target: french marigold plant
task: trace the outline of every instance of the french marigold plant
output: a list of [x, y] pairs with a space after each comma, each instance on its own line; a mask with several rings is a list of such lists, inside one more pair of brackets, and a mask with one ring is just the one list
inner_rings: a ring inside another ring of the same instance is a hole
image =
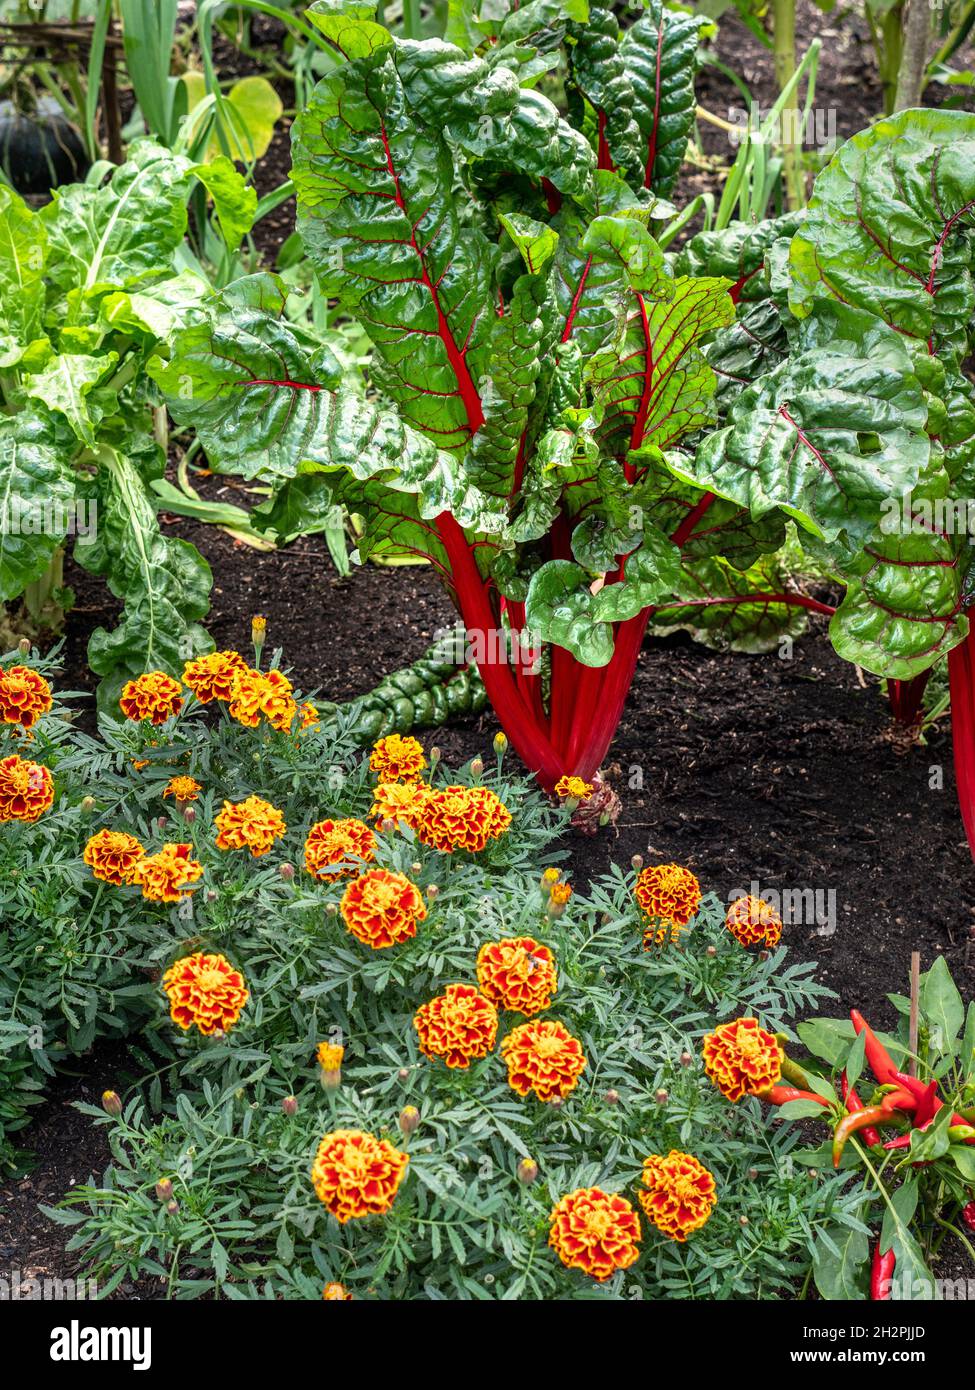
[[768, 901], [749, 895], [736, 898], [729, 906], [725, 921], [726, 927], [741, 945], [747, 947], [760, 944], [772, 949], [779, 944], [782, 934], [782, 920], [778, 911]]
[[0, 760], [0, 822], [18, 820], [29, 824], [37, 820], [51, 808], [54, 802], [54, 786], [50, 771], [43, 765], [12, 755]]
[[499, 838], [510, 827], [510, 813], [492, 790], [481, 787], [450, 786], [427, 793], [421, 802], [414, 822], [418, 837], [422, 843], [447, 854], [460, 850], [478, 854], [486, 848], [490, 840]]
[[44, 677], [34, 670], [22, 665], [16, 665], [0, 670], [0, 719], [5, 724], [18, 726], [28, 733], [41, 716], [49, 712], [52, 706], [52, 695], [50, 686]]
[[306, 871], [322, 882], [329, 883], [346, 876], [353, 877], [360, 873], [365, 865], [375, 860], [375, 836], [369, 826], [356, 819], [347, 818], [338, 820], [327, 819], [317, 822], [310, 828], [304, 845], [304, 859]]
[[152, 902], [177, 903], [183, 898], [185, 890], [203, 876], [203, 865], [193, 857], [193, 846], [189, 843], [166, 842], [158, 852], [140, 856], [133, 867], [131, 881], [141, 889], [143, 897]]
[[246, 727], [257, 728], [262, 717], [278, 732], [288, 732], [298, 712], [291, 681], [280, 670], [272, 669], [267, 674], [245, 667], [236, 673], [228, 708], [231, 716]]
[[388, 821], [394, 829], [402, 824], [414, 828], [419, 820], [426, 797], [433, 791], [427, 784], [420, 781], [401, 782], [384, 782], [377, 785], [373, 792], [373, 802], [370, 813], [379, 829]]
[[575, 776], [563, 776], [556, 784], [554, 788], [555, 795], [562, 800], [571, 800], [575, 802], [585, 801], [593, 794], [593, 784]]
[[316, 1059], [323, 1072], [334, 1072], [340, 1070], [345, 1053], [345, 1046], [324, 1041], [318, 1044], [316, 1052]]
[[542, 1103], [565, 1099], [576, 1087], [587, 1062], [581, 1043], [557, 1020], [535, 1019], [513, 1029], [502, 1041], [500, 1051], [508, 1070], [508, 1084], [522, 1097], [532, 1092]]
[[409, 1156], [393, 1147], [388, 1141], [361, 1130], [345, 1129], [326, 1134], [320, 1143], [311, 1172], [312, 1183], [319, 1199], [340, 1224], [389, 1211], [406, 1172]]
[[426, 919], [427, 911], [419, 888], [403, 874], [378, 868], [364, 872], [347, 886], [340, 903], [340, 911], [348, 930], [358, 941], [374, 949], [382, 949], [401, 944], [415, 936], [418, 923]]
[[172, 797], [179, 804], [189, 803], [197, 800], [202, 787], [194, 778], [184, 775], [177, 775], [169, 780], [163, 792], [163, 800]]
[[737, 1101], [746, 1095], [758, 1095], [776, 1085], [782, 1074], [782, 1049], [776, 1038], [762, 1027], [756, 1018], [742, 1017], [720, 1025], [705, 1037], [702, 1050], [705, 1069], [709, 1078], [728, 1100]]
[[126, 718], [134, 722], [148, 721], [154, 725], [161, 725], [181, 711], [184, 703], [181, 684], [163, 671], [151, 671], [125, 683], [119, 699], [119, 707]]
[[680, 1243], [706, 1223], [717, 1200], [716, 1184], [713, 1175], [693, 1156], [674, 1149], [666, 1157], [650, 1154], [644, 1162], [638, 1200], [646, 1216], [661, 1232]]
[[105, 828], [91, 837], [84, 848], [83, 859], [95, 878], [116, 886], [122, 886], [133, 883], [136, 866], [145, 854], [145, 849], [138, 838], [126, 832], [116, 831]]
[[372, 750], [369, 760], [370, 770], [383, 782], [416, 781], [427, 766], [427, 760], [421, 743], [415, 737], [392, 734], [377, 741]]
[[197, 953], [176, 961], [163, 975], [162, 987], [169, 1000], [171, 1018], [184, 1032], [195, 1026], [202, 1036], [228, 1033], [238, 1021], [250, 995], [242, 974], [221, 954]]
[[549, 1007], [551, 1000], [557, 989], [557, 976], [554, 958], [550, 949], [532, 937], [525, 936], [485, 943], [479, 950], [476, 969], [479, 986], [483, 994], [498, 1008], [531, 1016]]
[[229, 703], [234, 693], [234, 686], [238, 675], [249, 669], [243, 657], [236, 651], [226, 650], [210, 653], [187, 662], [184, 666], [182, 674], [183, 682], [203, 705], [216, 701]]
[[466, 1068], [473, 1061], [487, 1056], [494, 1046], [498, 1024], [497, 1012], [493, 1004], [471, 984], [449, 984], [443, 992], [420, 1007], [413, 1019], [421, 1050], [427, 1058], [443, 1060], [449, 1068]]
[[224, 802], [222, 810], [216, 815], [214, 823], [217, 830], [216, 847], [223, 851], [248, 849], [253, 857], [262, 857], [271, 850], [275, 842], [286, 833], [287, 828], [283, 814], [267, 801], [254, 794], [239, 803]]
[[626, 1270], [639, 1259], [641, 1234], [638, 1216], [631, 1203], [620, 1194], [610, 1194], [597, 1187], [578, 1188], [562, 1197], [552, 1212], [549, 1242], [564, 1265], [571, 1269], [578, 1269], [598, 1281], [606, 1280], [618, 1270]]

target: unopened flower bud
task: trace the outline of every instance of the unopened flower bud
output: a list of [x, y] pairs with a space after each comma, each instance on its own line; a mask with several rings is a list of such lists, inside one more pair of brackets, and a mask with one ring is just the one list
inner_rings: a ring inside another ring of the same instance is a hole
[[751, 1181], [757, 1181], [759, 1176], [759, 1172], [757, 1168], [751, 1167], [748, 1171], [748, 1176]]
[[739, 1223], [742, 1228], [749, 1226], [749, 1219], [746, 1215], [742, 1214], [739, 1218]]
[[398, 1074], [398, 1078], [400, 1081], [404, 1081], [408, 1080], [410, 1076], [410, 1072], [409, 1068], [404, 1067], [399, 1069]]
[[339, 908], [335, 902], [329, 901], [325, 906], [325, 911], [328, 916], [336, 916]]
[[167, 1202], [172, 1198], [173, 1190], [173, 1185], [171, 1179], [165, 1178], [159, 1180], [155, 1185], [155, 1190], [158, 1200]]
[[322, 1087], [327, 1090], [337, 1090], [341, 1084], [341, 1069], [321, 1069], [319, 1074]]
[[562, 1097], [554, 1096], [549, 1103], [554, 1110], [562, 1109], [563, 1101]]
[[439, 894], [439, 886], [435, 883], [434, 883], [427, 886], [426, 891], [426, 896], [429, 901], [433, 901]]
[[708, 945], [705, 953], [708, 957], [712, 958], [717, 955], [717, 948], [713, 945]]
[[758, 954], [758, 959], [763, 962], [768, 960], [770, 957], [770, 952], [766, 949], [761, 949]]
[[411, 864], [411, 872], [415, 874], [420, 873], [422, 869], [422, 865], [420, 861], [413, 861]]
[[631, 865], [635, 871], [640, 872], [644, 865], [644, 859], [642, 855], [638, 854], [634, 854], [631, 859]]
[[110, 1090], [105, 1090], [102, 1096], [102, 1105], [107, 1114], [114, 1117], [118, 1117], [122, 1112], [122, 1102], [117, 1092]]
[[685, 1050], [680, 1055], [679, 1061], [682, 1067], [686, 1068], [692, 1065], [693, 1057], [691, 1053]]
[[380, 828], [382, 832], [387, 834], [392, 832], [396, 827], [396, 822], [393, 818], [386, 817], [381, 821]]
[[285, 1115], [292, 1118], [297, 1112], [298, 1108], [297, 1098], [291, 1095], [282, 1099], [281, 1108]]
[[483, 760], [479, 755], [471, 760], [470, 769], [471, 776], [475, 778], [479, 778], [483, 772], [484, 766]]
[[439, 746], [433, 745], [429, 751], [429, 761], [431, 774], [436, 767], [441, 759], [442, 754]]
[[667, 1090], [662, 1087], [655, 1092], [655, 1100], [658, 1105], [666, 1105], [669, 1099], [669, 1094]]
[[18, 643], [18, 649], [22, 655], [27, 656], [31, 650], [31, 645], [29, 639], [23, 636]]
[[164, 815], [160, 815], [156, 820], [156, 827], [161, 832], [168, 826], [168, 817]]
[[95, 807], [95, 799], [91, 796], [85, 796], [80, 803], [81, 810], [85, 813], [90, 813]]
[[417, 1128], [420, 1122], [420, 1113], [416, 1106], [408, 1105], [401, 1110], [399, 1117], [399, 1126], [402, 1133], [407, 1136], [414, 1132]]
[[216, 901], [219, 895], [216, 889], [210, 888], [206, 890], [204, 897], [206, 902], [212, 902]]
[[183, 818], [186, 823], [191, 824], [196, 820], [197, 815], [196, 808], [191, 805], [187, 805], [182, 812]]
[[811, 1180], [816, 1180], [818, 1177], [818, 1170], [814, 1168], [808, 1169], [808, 1175]]
[[604, 1096], [604, 1101], [610, 1105], [614, 1105], [618, 1103], [620, 1098], [619, 1093], [616, 1089], [608, 1089]]
[[292, 881], [295, 876], [295, 868], [290, 862], [285, 862], [279, 865], [278, 872], [280, 877], [284, 880], [288, 882]]
[[517, 1175], [518, 1181], [525, 1185], [530, 1185], [534, 1183], [537, 1178], [539, 1170], [537, 1162], [531, 1158], [523, 1158], [519, 1163], [517, 1167]]
[[501, 758], [506, 751], [508, 746], [508, 740], [506, 736], [503, 732], [498, 732], [494, 737], [493, 744], [496, 754]]
[[179, 1203], [174, 1199], [168, 1202], [166, 1209], [170, 1215], [175, 1215], [179, 1210]]

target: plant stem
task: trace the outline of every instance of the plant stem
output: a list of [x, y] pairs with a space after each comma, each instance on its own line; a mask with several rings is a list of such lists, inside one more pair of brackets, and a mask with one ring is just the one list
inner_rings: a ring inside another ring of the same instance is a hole
[[[797, 139], [799, 127], [798, 97], [793, 93], [781, 110], [783, 163], [783, 171], [788, 208], [795, 210], [801, 207], [805, 201], [799, 145]], [[781, 93], [796, 71], [795, 16], [795, 0], [773, 0], [774, 67], [778, 89]]]
[[930, 45], [932, 21], [928, 0], [909, 0], [906, 24], [903, 28], [903, 42], [893, 106], [894, 111], [912, 108], [920, 104], [927, 66], [928, 49]]

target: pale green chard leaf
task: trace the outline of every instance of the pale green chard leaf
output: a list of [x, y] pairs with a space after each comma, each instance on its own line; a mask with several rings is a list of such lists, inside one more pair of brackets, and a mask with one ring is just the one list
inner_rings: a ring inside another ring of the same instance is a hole
[[563, 647], [584, 664], [595, 667], [606, 666], [612, 657], [614, 644], [612, 625], [596, 620], [590, 578], [581, 567], [568, 560], [552, 560], [542, 565], [531, 578], [526, 601], [526, 625], [544, 640]]
[[816, 180], [806, 219], [793, 238], [791, 253], [793, 311], [801, 317], [809, 314], [818, 299], [829, 298], [878, 314], [894, 328], [923, 345], [963, 347], [975, 305], [968, 234], [975, 223], [975, 114], [954, 111], [908, 110], [882, 120], [848, 140]]
[[644, 181], [646, 186], [665, 196], [674, 188], [683, 161], [688, 137], [695, 118], [695, 77], [699, 36], [704, 21], [700, 15], [668, 7], [663, 0], [649, 0], [643, 15], [623, 33], [620, 51], [634, 96], [632, 113], [644, 141]]
[[739, 571], [718, 557], [692, 562], [685, 560], [674, 600], [655, 609], [652, 619], [653, 631], [662, 632], [676, 628], [685, 630], [696, 640], [719, 649], [750, 653], [763, 653], [776, 650], [783, 636], [797, 638], [806, 628], [806, 610], [774, 599], [789, 590], [789, 579], [774, 556], [764, 557], [747, 571]]
[[0, 602], [8, 602], [18, 597], [27, 585], [42, 575], [67, 533], [68, 509], [75, 499], [75, 482], [62, 461], [63, 451], [57, 447], [54, 430], [43, 415], [22, 410], [13, 416], [0, 416]]
[[192, 270], [186, 269], [171, 278], [149, 285], [140, 290], [111, 292], [99, 301], [99, 321], [108, 330], [117, 330], [156, 342], [167, 343], [177, 330], [198, 316], [212, 291], [208, 282]]
[[681, 581], [681, 553], [664, 534], [644, 525], [640, 547], [626, 557], [621, 581], [604, 585], [595, 596], [593, 610], [595, 619], [609, 622], [624, 621], [635, 617], [653, 603], [670, 598]]
[[207, 163], [193, 166], [192, 172], [204, 186], [211, 198], [224, 242], [230, 251], [238, 250], [244, 236], [252, 227], [257, 208], [257, 191], [249, 184], [227, 156], [219, 155]]
[[64, 416], [76, 437], [90, 448], [94, 448], [96, 429], [102, 415], [102, 407], [91, 402], [91, 394], [110, 372], [118, 361], [118, 352], [110, 351], [97, 356], [67, 353], [58, 354], [39, 372], [24, 378], [22, 387], [26, 396], [37, 400], [54, 412]]
[[312, 24], [348, 59], [364, 57], [391, 45], [393, 40], [388, 30], [375, 21], [377, 6], [371, 3], [355, 3], [351, 0], [336, 3], [332, 0], [316, 0], [305, 13], [305, 18]]
[[44, 280], [46, 261], [47, 236], [41, 219], [29, 209], [20, 197], [6, 186], [0, 185], [0, 370], [8, 370], [18, 364], [31, 343], [44, 337], [43, 314], [45, 297]]

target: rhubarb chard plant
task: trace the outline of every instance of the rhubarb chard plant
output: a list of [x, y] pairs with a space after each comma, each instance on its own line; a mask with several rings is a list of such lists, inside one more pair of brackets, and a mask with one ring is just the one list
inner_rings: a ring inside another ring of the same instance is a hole
[[[319, 530], [337, 503], [360, 519], [359, 557], [426, 557], [454, 599], [489, 698], [515, 749], [544, 785], [597, 772], [611, 744], [646, 632], [680, 627], [750, 652], [771, 649], [815, 610], [831, 616], [831, 638], [841, 655], [895, 681], [910, 682], [965, 637], [967, 538], [904, 524], [906, 504], [964, 494], [972, 467], [975, 401], [962, 369], [972, 312], [970, 214], [975, 196], [975, 118], [960, 113], [906, 112], [855, 137], [820, 175], [808, 213], [699, 236], [675, 255], [660, 248], [674, 210], [668, 202], [694, 116], [693, 74], [700, 19], [653, 3], [623, 34], [608, 7], [534, 0], [495, 22], [466, 2], [453, 6], [445, 40], [394, 39], [367, 4], [319, 1], [306, 13], [334, 59], [292, 128], [300, 232], [325, 292], [360, 323], [373, 344], [367, 375], [354, 382], [321, 344], [310, 351], [283, 316], [284, 288], [271, 276], [245, 277], [211, 298], [150, 367], [178, 424], [196, 429], [211, 466], [271, 485], [259, 522], [287, 536]], [[780, 554], [789, 530], [846, 593], [837, 609], [799, 591]], [[543, 93], [555, 72], [565, 84], [567, 117]]]

